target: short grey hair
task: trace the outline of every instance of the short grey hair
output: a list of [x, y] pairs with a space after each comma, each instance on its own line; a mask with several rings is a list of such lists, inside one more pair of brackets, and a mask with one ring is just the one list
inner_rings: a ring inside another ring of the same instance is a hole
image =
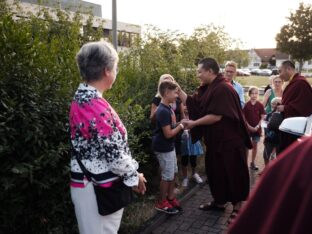
[[111, 44], [105, 41], [100, 41], [96, 42], [90, 42], [83, 45], [79, 51], [76, 56], [76, 60], [83, 80], [87, 82], [94, 81], [101, 79], [104, 69], [113, 70], [114, 66], [118, 61], [118, 55], [116, 51]]
[[225, 67], [229, 66], [235, 68], [236, 71], [237, 67], [237, 63], [233, 61], [227, 61], [225, 65]]

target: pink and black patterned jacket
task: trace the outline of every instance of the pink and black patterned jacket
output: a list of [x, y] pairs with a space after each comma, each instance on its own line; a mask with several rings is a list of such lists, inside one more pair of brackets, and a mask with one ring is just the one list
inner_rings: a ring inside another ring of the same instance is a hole
[[72, 153], [71, 164], [71, 186], [76, 187], [84, 187], [86, 181], [77, 161], [76, 156], [80, 159], [87, 170], [91, 173], [95, 183], [105, 187], [109, 187], [113, 181], [121, 177], [123, 178], [123, 182], [128, 186], [134, 186], [138, 184], [138, 163], [132, 158], [127, 141], [127, 132], [118, 115], [110, 105], [94, 87], [86, 84], [80, 84], [71, 103], [69, 120], [70, 126], [72, 144], [74, 149]]

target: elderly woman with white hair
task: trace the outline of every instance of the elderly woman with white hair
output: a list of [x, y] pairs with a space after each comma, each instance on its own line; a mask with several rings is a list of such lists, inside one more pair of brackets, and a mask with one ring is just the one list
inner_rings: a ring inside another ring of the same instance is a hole
[[145, 181], [143, 174], [138, 173], [138, 163], [132, 158], [127, 141], [127, 132], [118, 115], [108, 102], [102, 96], [104, 92], [112, 88], [115, 81], [117, 73], [118, 55], [114, 48], [108, 43], [103, 41], [88, 43], [82, 46], [76, 57], [81, 76], [83, 81], [79, 86], [74, 96], [70, 109], [70, 116], [69, 120], [70, 126], [72, 148], [71, 169], [71, 195], [74, 206], [80, 234], [96, 234], [117, 233], [119, 228], [123, 212], [123, 207], [119, 208], [115, 211], [106, 215], [99, 214], [95, 185], [112, 191], [115, 184], [120, 183], [126, 186], [131, 187], [137, 192], [144, 194], [146, 190]]

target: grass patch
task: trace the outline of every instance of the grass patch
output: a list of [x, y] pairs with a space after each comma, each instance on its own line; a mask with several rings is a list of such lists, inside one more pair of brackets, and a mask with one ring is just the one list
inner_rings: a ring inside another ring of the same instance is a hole
[[[157, 212], [154, 208], [155, 202], [159, 195], [159, 185], [160, 179], [159, 175], [155, 175], [154, 178], [155, 181], [148, 181], [148, 183], [152, 183], [152, 192], [150, 191], [145, 195], [136, 197], [135, 202], [125, 208], [123, 216], [120, 229], [118, 233], [121, 234], [136, 233], [146, 224], [148, 224], [147, 220], [148, 221], [155, 216]], [[184, 188], [181, 186], [182, 180], [182, 174], [180, 160], [178, 156], [178, 178], [176, 182], [179, 193], [178, 191], [177, 197], [178, 199], [182, 197], [196, 184], [193, 180], [190, 180], [190, 185], [188, 188]], [[197, 157], [197, 173], [201, 176], [205, 175], [204, 156]], [[188, 173], [189, 179], [191, 176], [191, 169], [189, 165], [188, 169]]]
[[243, 86], [255, 86], [260, 88], [261, 87], [265, 86], [269, 84], [269, 77], [261, 76], [252, 76], [246, 77], [246, 76], [244, 77], [236, 77], [236, 79], [235, 80], [241, 84]]
[[[235, 80], [241, 84], [243, 86], [255, 86], [260, 88], [264, 86], [264, 87], [269, 84], [269, 77], [267, 76], [246, 76], [244, 77], [236, 77], [236, 79]], [[312, 86], [312, 78], [307, 78], [307, 80]]]

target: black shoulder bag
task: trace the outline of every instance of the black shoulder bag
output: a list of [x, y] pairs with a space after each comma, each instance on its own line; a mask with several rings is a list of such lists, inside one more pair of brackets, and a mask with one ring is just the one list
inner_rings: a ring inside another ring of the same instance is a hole
[[271, 117], [268, 123], [268, 129], [275, 131], [279, 130], [279, 127], [282, 122], [284, 119], [284, 117], [282, 113], [280, 112], [273, 112]]
[[[105, 216], [113, 213], [130, 204], [133, 200], [133, 193], [132, 188], [127, 186], [123, 183], [122, 179], [117, 179], [119, 180], [114, 181], [111, 187], [106, 188], [98, 185], [93, 182], [93, 185], [96, 197], [98, 208], [99, 214]], [[76, 155], [76, 159], [83, 173], [89, 181], [92, 181], [92, 177], [91, 173], [87, 170]]]

